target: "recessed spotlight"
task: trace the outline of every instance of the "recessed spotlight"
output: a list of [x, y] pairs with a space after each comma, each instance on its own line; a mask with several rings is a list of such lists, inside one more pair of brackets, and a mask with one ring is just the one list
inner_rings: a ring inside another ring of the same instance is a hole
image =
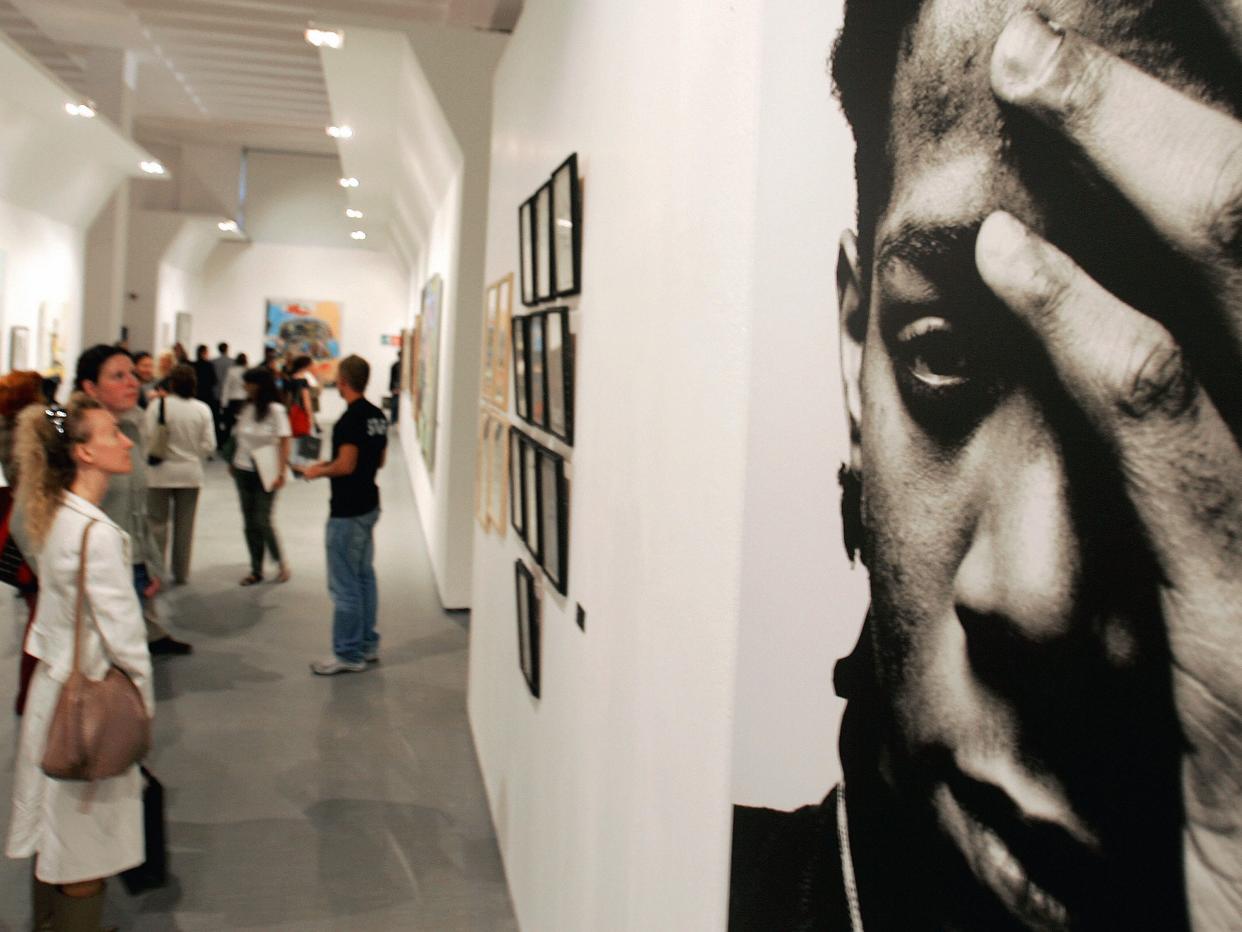
[[221, 232], [234, 233], [239, 232], [239, 226], [237, 222], [232, 220], [225, 221], [222, 221], [217, 224], [218, 228]]
[[345, 125], [331, 125], [326, 128], [326, 133], [331, 137], [341, 139], [347, 139], [352, 138], [354, 132], [351, 126]]
[[363, 231], [359, 230], [356, 230], [350, 233], [352, 239], [357, 240], [364, 240], [367, 238], [367, 234]]
[[157, 160], [149, 160], [140, 162], [140, 167], [145, 173], [156, 175], [163, 175], [166, 171], [165, 167]]
[[347, 208], [345, 212], [346, 216], [352, 219], [361, 219], [365, 216], [363, 211], [351, 208]]
[[324, 30], [316, 28], [308, 28], [304, 33], [306, 41], [316, 47], [326, 47], [339, 50], [343, 44], [343, 33], [338, 30]]
[[90, 103], [82, 103], [70, 102], [65, 104], [65, 111], [72, 116], [87, 118], [92, 118], [97, 114], [95, 109]]
[[340, 186], [346, 188], [355, 188], [359, 186], [359, 180], [355, 177], [341, 177], [339, 181]]

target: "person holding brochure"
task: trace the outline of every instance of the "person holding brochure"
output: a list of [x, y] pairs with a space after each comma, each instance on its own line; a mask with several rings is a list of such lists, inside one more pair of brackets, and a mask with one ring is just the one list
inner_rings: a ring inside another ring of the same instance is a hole
[[233, 433], [235, 448], [230, 461], [230, 470], [238, 489], [252, 571], [240, 580], [241, 586], [252, 586], [262, 581], [265, 548], [279, 565], [276, 582], [287, 582], [292, 574], [283, 557], [272, 516], [276, 493], [283, 487], [288, 467], [292, 432], [285, 407], [277, 401], [278, 395], [271, 371], [261, 367], [245, 372], [244, 383], [248, 399], [238, 416]]
[[380, 498], [375, 476], [386, 460], [388, 422], [382, 411], [363, 396], [371, 373], [368, 362], [353, 354], [340, 362], [337, 387], [348, 408], [335, 424], [332, 435], [332, 460], [305, 466], [296, 462], [293, 467], [307, 479], [330, 478], [331, 504], [326, 536], [329, 591], [334, 605], [331, 657], [311, 663], [312, 673], [323, 676], [365, 671], [378, 657], [379, 636], [376, 631], [378, 600], [377, 584], [373, 566], [374, 552], [373, 530], [380, 516]]

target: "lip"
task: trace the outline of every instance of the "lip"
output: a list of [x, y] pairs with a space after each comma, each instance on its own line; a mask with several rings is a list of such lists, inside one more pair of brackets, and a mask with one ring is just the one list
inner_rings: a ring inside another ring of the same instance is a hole
[[955, 837], [977, 879], [995, 895], [1010, 913], [1032, 929], [1047, 930], [1070, 929], [1080, 908], [1104, 882], [1104, 862], [1092, 847], [1059, 822], [1028, 814], [1011, 795], [995, 783], [976, 779], [956, 770], [939, 789], [941, 816], [950, 834]]

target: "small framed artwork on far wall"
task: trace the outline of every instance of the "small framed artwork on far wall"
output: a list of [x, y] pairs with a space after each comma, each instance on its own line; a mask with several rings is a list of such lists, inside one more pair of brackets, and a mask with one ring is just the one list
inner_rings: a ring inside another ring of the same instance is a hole
[[516, 592], [519, 664], [531, 695], [536, 698], [540, 698], [540, 638], [541, 630], [540, 607], [533, 574], [520, 559], [515, 564], [515, 586]]
[[536, 304], [536, 250], [534, 196], [522, 204], [519, 209], [519, 267], [521, 287], [521, 302], [528, 307]]
[[555, 294], [554, 278], [555, 276], [552, 229], [552, 184], [550, 180], [539, 189], [534, 198], [535, 276], [535, 302], [550, 300]]
[[13, 326], [10, 330], [9, 359], [9, 371], [26, 370], [29, 366], [30, 331], [28, 327], [22, 326]]
[[552, 240], [555, 277], [554, 297], [564, 297], [578, 294], [581, 289], [581, 195], [576, 152], [552, 173], [552, 207], [553, 223]]

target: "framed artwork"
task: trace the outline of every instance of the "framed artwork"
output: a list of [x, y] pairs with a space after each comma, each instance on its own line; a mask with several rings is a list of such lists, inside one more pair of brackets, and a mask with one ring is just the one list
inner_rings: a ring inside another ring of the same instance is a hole
[[533, 698], [540, 698], [540, 635], [541, 631], [540, 606], [533, 573], [519, 559], [515, 564], [515, 583], [517, 610], [518, 649], [520, 668]]
[[549, 180], [539, 189], [534, 198], [534, 226], [535, 298], [536, 302], [545, 301], [554, 297], [554, 257], [552, 249], [552, 184]]
[[542, 546], [540, 556], [540, 563], [553, 586], [563, 595], [567, 593], [568, 561], [568, 491], [563, 458], [551, 451], [541, 447], [536, 450], [539, 476], [539, 503]]
[[28, 327], [22, 326], [12, 326], [10, 330], [9, 359], [9, 371], [25, 370], [29, 368], [29, 351], [30, 331]]
[[544, 354], [545, 346], [544, 333], [545, 316], [541, 314], [532, 314], [527, 317], [527, 332], [526, 336], [527, 354], [527, 368], [529, 379], [529, 395], [530, 423], [540, 427], [547, 429], [547, 391]]
[[481, 354], [481, 383], [480, 394], [484, 400], [491, 402], [494, 392], [496, 341], [499, 295], [499, 289], [495, 284], [485, 288], [484, 313]]
[[512, 272], [497, 282], [497, 322], [493, 355], [494, 378], [492, 400], [493, 404], [501, 410], [507, 410], [509, 397], [510, 339], [510, 331], [512, 316], [513, 284], [513, 276]]
[[536, 303], [536, 250], [534, 196], [522, 204], [519, 210], [519, 237], [521, 292], [521, 300], [524, 305], [531, 306]]
[[491, 428], [489, 440], [489, 452], [488, 517], [490, 527], [498, 532], [499, 536], [504, 537], [506, 533], [505, 513], [507, 509], [509, 468], [508, 459], [507, 426], [502, 419], [492, 416], [491, 421]]
[[420, 341], [416, 372], [417, 391], [415, 409], [415, 421], [423, 457], [429, 472], [434, 470], [436, 447], [437, 415], [438, 362], [443, 295], [443, 280], [439, 274], [432, 276], [423, 288], [420, 321]]
[[512, 319], [512, 332], [514, 387], [516, 412], [521, 419], [530, 420], [529, 404], [527, 336], [529, 317], [523, 316]]
[[192, 313], [185, 311], [177, 311], [174, 318], [175, 342], [181, 344], [188, 352], [192, 352]]
[[[305, 355], [313, 360], [312, 372], [322, 385], [335, 385], [341, 351], [340, 346], [343, 311], [340, 301], [267, 299], [265, 309], [264, 347], [275, 351], [282, 359]], [[185, 314], [184, 338], [182, 312], [177, 315], [177, 340], [190, 351], [189, 330], [189, 314]]]
[[475, 518], [484, 531], [490, 530], [490, 516], [489, 481], [490, 464], [488, 460], [491, 450], [490, 435], [491, 419], [486, 409], [480, 408], [476, 448], [475, 481]]
[[524, 462], [521, 442], [523, 435], [516, 429], [508, 427], [508, 450], [510, 523], [519, 538], [525, 540], [525, 509], [524, 498], [525, 488], [523, 472]]
[[544, 312], [543, 343], [544, 350], [543, 369], [543, 380], [546, 386], [546, 430], [569, 444], [573, 445], [573, 422], [574, 374], [573, 339], [571, 334], [568, 308], [558, 307]]
[[523, 493], [525, 540], [528, 549], [538, 564], [542, 558], [542, 529], [540, 523], [540, 510], [537, 453], [536, 444], [528, 437], [523, 435], [523, 447], [522, 451], [524, 488]]
[[552, 231], [553, 265], [555, 278], [553, 296], [562, 297], [579, 294], [581, 289], [581, 195], [576, 152], [552, 173], [552, 207], [553, 227]]

